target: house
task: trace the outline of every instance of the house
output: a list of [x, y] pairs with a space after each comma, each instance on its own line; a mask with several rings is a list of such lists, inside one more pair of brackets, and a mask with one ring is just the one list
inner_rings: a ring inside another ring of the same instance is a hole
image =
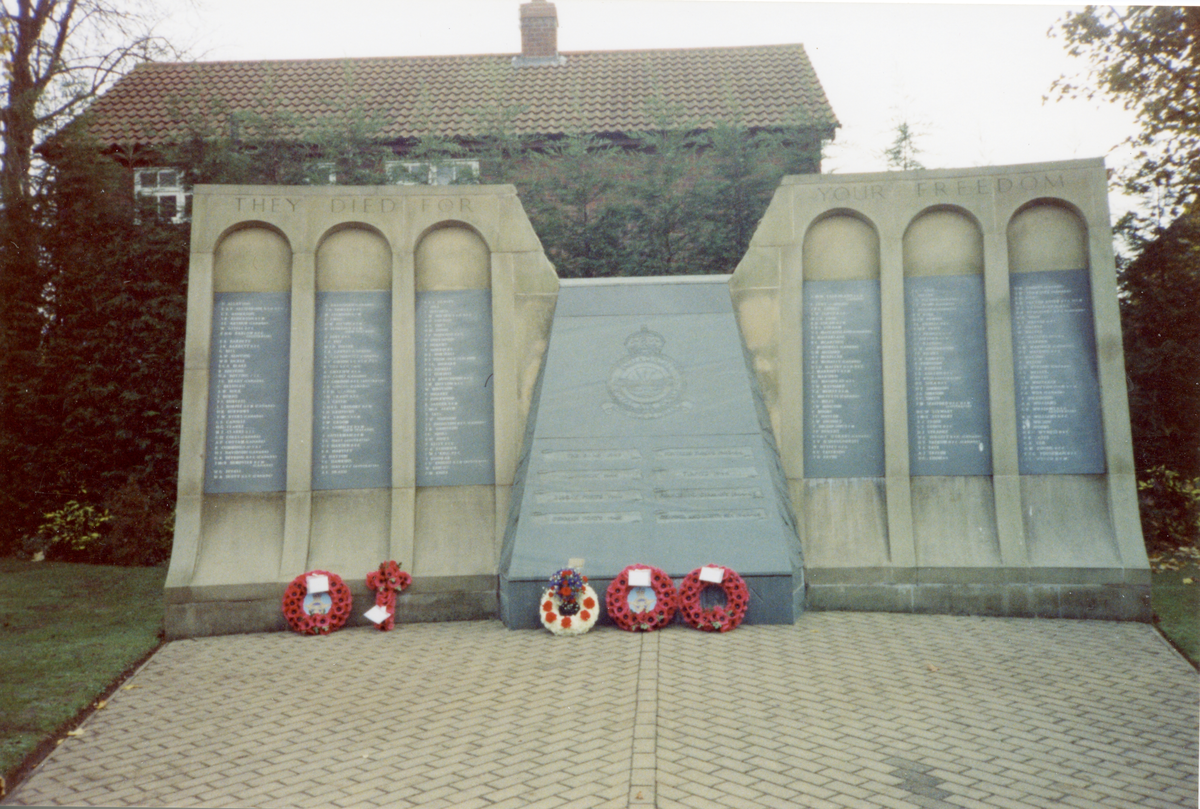
[[[170, 148], [199, 139], [219, 139], [246, 153], [267, 141], [311, 149], [315, 129], [367, 123], [367, 136], [383, 148], [378, 173], [394, 183], [494, 182], [497, 178], [481, 158], [501, 135], [537, 150], [573, 134], [587, 134], [630, 150], [638, 149], [640, 133], [676, 126], [700, 133], [725, 121], [750, 131], [780, 134], [790, 153], [788, 172], [819, 172], [821, 142], [833, 139], [837, 121], [802, 45], [559, 53], [557, 45], [558, 16], [553, 2], [533, 0], [520, 6], [521, 54], [227, 62], [147, 63], [138, 66], [91, 106], [87, 128], [103, 149], [133, 169], [136, 193], [158, 199], [169, 216], [182, 212], [189, 180], [169, 159]], [[333, 160], [313, 166], [308, 181], [345, 182]], [[430, 161], [424, 158], [430, 141], [450, 145], [454, 160]]]

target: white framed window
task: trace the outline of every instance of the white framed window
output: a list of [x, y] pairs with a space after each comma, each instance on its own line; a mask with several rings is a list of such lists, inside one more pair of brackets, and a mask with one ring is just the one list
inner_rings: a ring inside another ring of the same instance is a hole
[[306, 183], [316, 185], [337, 185], [337, 170], [335, 162], [316, 162], [308, 165], [307, 170]]
[[152, 200], [157, 217], [162, 221], [177, 223], [187, 221], [187, 201], [188, 195], [184, 189], [182, 173], [176, 169], [151, 167], [134, 169], [134, 186], [135, 196], [141, 200]]
[[389, 183], [401, 185], [437, 185], [474, 184], [478, 182], [480, 169], [479, 161], [457, 159], [434, 162], [406, 161], [388, 161], [385, 165]]

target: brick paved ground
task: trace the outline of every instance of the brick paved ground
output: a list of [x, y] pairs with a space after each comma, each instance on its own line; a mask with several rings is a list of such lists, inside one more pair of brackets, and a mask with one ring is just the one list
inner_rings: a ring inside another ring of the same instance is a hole
[[1006, 807], [1197, 807], [1198, 677], [1150, 627], [1140, 624], [845, 613], [808, 613], [793, 626], [743, 627], [726, 636], [700, 633], [678, 625], [650, 635], [631, 635], [606, 627], [575, 639], [506, 630], [497, 622], [402, 626], [390, 634], [355, 628], [322, 638], [275, 634], [178, 641], [166, 646], [8, 799], [10, 805], [261, 807], [785, 807], [1001, 808]]

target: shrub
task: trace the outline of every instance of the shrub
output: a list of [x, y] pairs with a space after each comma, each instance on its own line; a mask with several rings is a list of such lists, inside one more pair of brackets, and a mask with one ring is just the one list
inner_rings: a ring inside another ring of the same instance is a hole
[[71, 558], [90, 555], [92, 551], [101, 541], [106, 525], [112, 518], [109, 511], [73, 498], [59, 509], [44, 514], [44, 522], [39, 526], [33, 548], [27, 543], [27, 549], [40, 550], [48, 556]]
[[1162, 466], [1158, 466], [1142, 471], [1138, 483], [1141, 518], [1144, 536], [1148, 550], [1152, 553], [1168, 551], [1195, 545], [1200, 541], [1200, 478], [1187, 479], [1175, 471]]
[[113, 515], [109, 528], [97, 549], [103, 558], [96, 560], [111, 564], [150, 566], [165, 563], [169, 558], [172, 544], [174, 523], [174, 492], [168, 492], [156, 486], [146, 484], [136, 479], [130, 479], [105, 497], [104, 504]]

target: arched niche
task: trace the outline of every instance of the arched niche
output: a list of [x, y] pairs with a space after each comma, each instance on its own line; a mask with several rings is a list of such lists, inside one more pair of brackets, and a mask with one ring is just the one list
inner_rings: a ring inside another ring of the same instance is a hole
[[447, 290], [491, 289], [490, 266], [490, 252], [486, 243], [476, 231], [465, 224], [451, 223], [430, 230], [418, 241], [415, 258], [417, 292]]
[[312, 489], [317, 490], [383, 489], [391, 486], [391, 411], [392, 255], [389, 243], [379, 232], [367, 226], [352, 224], [338, 229], [321, 240], [316, 252], [316, 290], [313, 394]]
[[812, 224], [805, 235], [802, 248], [803, 280], [808, 281], [825, 281], [880, 278], [879, 236], [874, 226], [856, 213], [845, 211], [835, 211], [824, 216]]
[[902, 243], [904, 276], [908, 277], [917, 276], [983, 274], [984, 267], [982, 230], [974, 218], [962, 209], [946, 207], [926, 210], [916, 217], [906, 229]]
[[214, 293], [239, 292], [290, 292], [292, 250], [286, 238], [272, 227], [262, 224], [249, 224], [231, 231], [223, 236], [214, 251], [213, 282]]
[[392, 252], [387, 240], [376, 229], [363, 225], [350, 225], [333, 231], [321, 241], [316, 254], [316, 286], [318, 291], [351, 291], [390, 290], [392, 286]]
[[495, 483], [494, 449], [492, 313], [490, 273], [492, 260], [486, 243], [476, 231], [460, 223], [447, 223], [425, 233], [415, 247], [416, 421], [416, 482], [418, 487], [448, 487]]
[[1058, 200], [1037, 200], [1023, 207], [1010, 220], [1007, 231], [1010, 273], [1088, 269], [1089, 265], [1087, 246], [1087, 229], [1083, 219], [1073, 208]]
[[812, 223], [805, 235], [802, 248], [803, 275], [802, 314], [804, 417], [804, 473], [806, 478], [860, 478], [881, 477], [884, 470], [879, 236], [873, 225], [855, 213], [837, 210]]
[[1016, 211], [1007, 228], [1019, 468], [1022, 475], [1051, 474], [1101, 474], [1107, 469], [1104, 454], [1097, 359], [1085, 221], [1073, 208], [1058, 200], [1041, 198]]
[[288, 395], [290, 351], [291, 273], [292, 251], [286, 239], [270, 226], [254, 223], [225, 234], [214, 251], [213, 276], [213, 305], [205, 480], [206, 494], [281, 492], [286, 489]]

